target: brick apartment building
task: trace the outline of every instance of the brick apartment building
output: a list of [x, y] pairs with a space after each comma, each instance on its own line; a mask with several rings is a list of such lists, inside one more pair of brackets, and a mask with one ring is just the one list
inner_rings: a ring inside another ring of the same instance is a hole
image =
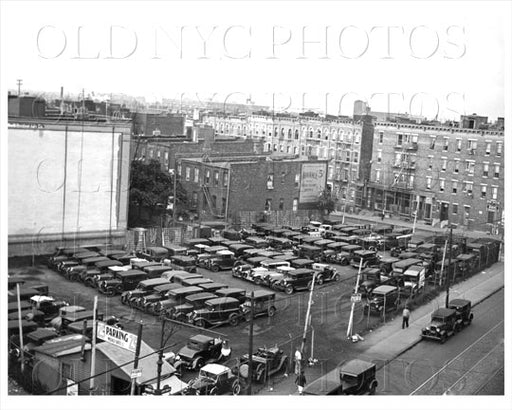
[[286, 114], [254, 113], [250, 115], [240, 116], [217, 114], [204, 116], [203, 121], [214, 128], [216, 135], [233, 135], [238, 137], [257, 140], [261, 142], [266, 152], [309, 157], [329, 161], [327, 181], [340, 200], [342, 205], [348, 209], [362, 206], [363, 200], [363, 183], [370, 175], [370, 164], [373, 141], [373, 127], [370, 117], [362, 116], [356, 121], [347, 118], [328, 116], [324, 118], [312, 113], [297, 115]]
[[224, 154], [216, 157], [182, 158], [177, 160], [178, 177], [189, 196], [189, 209], [195, 211], [202, 217], [207, 215], [225, 219], [236, 223], [241, 220], [244, 213], [256, 212], [262, 215], [274, 212], [289, 212], [297, 214], [301, 210], [316, 209], [319, 194], [325, 189], [326, 183], [327, 160], [311, 160], [289, 156], [250, 155], [228, 156]]
[[[492, 130], [487, 124], [487, 118], [474, 116], [463, 117], [459, 127], [436, 126], [382, 122], [375, 123], [371, 173], [367, 194], [367, 207], [376, 210], [384, 209], [389, 212], [412, 218], [417, 210], [417, 218], [437, 225], [444, 220], [460, 227], [464, 226], [469, 229], [485, 231], [496, 230], [501, 225], [504, 206], [504, 132], [498, 128]], [[469, 125], [473, 128], [461, 128]]]

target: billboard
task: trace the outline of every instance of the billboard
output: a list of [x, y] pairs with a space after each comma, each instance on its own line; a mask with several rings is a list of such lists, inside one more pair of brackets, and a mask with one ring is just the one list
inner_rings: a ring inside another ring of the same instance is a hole
[[301, 174], [300, 185], [299, 202], [300, 204], [313, 203], [318, 202], [319, 196], [325, 188], [327, 173], [327, 163], [323, 162], [324, 163], [303, 163], [301, 167]]

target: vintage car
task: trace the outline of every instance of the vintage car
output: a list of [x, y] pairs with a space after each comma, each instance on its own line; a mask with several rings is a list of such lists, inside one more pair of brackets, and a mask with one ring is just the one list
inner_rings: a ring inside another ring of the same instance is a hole
[[165, 315], [168, 319], [172, 319], [174, 312], [173, 310], [174, 306], [180, 305], [186, 303], [186, 298], [187, 296], [203, 292], [203, 289], [197, 286], [188, 286], [184, 287], [180, 287], [170, 290], [165, 294], [165, 298], [159, 301], [152, 306], [152, 313], [155, 315]]
[[219, 395], [229, 393], [233, 395], [238, 395], [241, 390], [240, 382], [237, 376], [233, 374], [230, 368], [217, 364], [208, 364], [200, 370], [199, 377], [189, 382], [186, 395]]
[[300, 268], [293, 271], [285, 272], [283, 278], [278, 282], [274, 284], [274, 289], [283, 290], [286, 294], [290, 295], [298, 290], [308, 289], [311, 285], [315, 271], [311, 269]]
[[232, 251], [234, 254], [235, 258], [237, 258], [241, 256], [245, 250], [250, 249], [255, 249], [250, 246], [251, 245], [241, 243], [239, 244], [233, 244], [228, 247], [230, 251]]
[[361, 276], [358, 291], [360, 293], [364, 296], [369, 296], [374, 289], [381, 284], [381, 272], [379, 268], [368, 267], [361, 271]]
[[107, 272], [109, 267], [122, 267], [123, 265], [120, 261], [111, 259], [103, 261], [102, 261], [95, 263], [95, 268], [101, 272], [101, 273], [105, 273]]
[[362, 247], [358, 245], [349, 244], [341, 248], [340, 252], [337, 253], [333, 262], [344, 266], [344, 265], [348, 265], [353, 257], [354, 257], [354, 253], [359, 250], [362, 250]]
[[367, 393], [371, 395], [375, 393], [378, 383], [376, 379], [376, 365], [372, 363], [357, 359], [353, 359], [339, 367], [335, 369], [305, 386], [304, 391], [304, 395], [361, 395]]
[[251, 309], [251, 302], [254, 308], [253, 315], [255, 317], [263, 315], [267, 315], [270, 317], [274, 316], [276, 312], [275, 303], [275, 293], [267, 290], [256, 290], [251, 293], [253, 294], [248, 294], [245, 301], [242, 305], [242, 313], [246, 319], [250, 319]]
[[49, 257], [47, 263], [48, 268], [49, 268], [53, 270], [57, 270], [58, 266], [61, 262], [72, 260], [71, 255], [65, 255], [61, 254], [61, 255]]
[[398, 262], [399, 260], [398, 258], [392, 257], [388, 257], [384, 256], [383, 258], [382, 256], [379, 262], [379, 268], [382, 274], [384, 275], [388, 275], [392, 272], [394, 263]]
[[151, 293], [142, 297], [134, 302], [133, 305], [147, 313], [153, 312], [156, 304], [160, 301], [165, 299], [167, 293], [171, 290], [182, 288], [182, 286], [178, 284], [172, 283], [167, 283], [167, 284], [156, 286]]
[[[138, 283], [137, 287], [133, 290], [123, 292], [121, 296], [121, 303], [129, 305], [135, 304], [138, 299], [139, 298], [148, 294], [157, 286], [162, 285], [169, 283], [166, 279], [156, 278], [154, 279], [147, 279], [142, 281]], [[136, 305], [132, 306], [136, 308]]]
[[[184, 286], [184, 282], [188, 280], [197, 279], [203, 279], [204, 277], [199, 273], [193, 273], [185, 272], [179, 274], [173, 275], [172, 280], [173, 283], [176, 283]], [[202, 282], [200, 283], [204, 283], [206, 282]]]
[[239, 300], [231, 297], [222, 297], [220, 298], [212, 299], [205, 302], [205, 307], [201, 309], [195, 310], [187, 315], [187, 320], [189, 323], [199, 327], [204, 327], [228, 323], [233, 326], [237, 326], [242, 317], [242, 313]]
[[204, 284], [213, 283], [213, 280], [208, 278], [200, 277], [202, 278], [188, 278], [181, 281], [181, 285], [184, 286], [199, 286]]
[[[261, 347], [252, 355], [252, 379], [257, 382], [261, 383], [264, 382], [273, 375], [281, 371], [287, 372], [286, 371], [289, 361], [288, 357], [280, 348], [276, 346], [271, 348]], [[249, 377], [249, 354], [245, 354], [238, 359], [238, 365], [232, 369], [234, 373], [247, 380]]]
[[350, 395], [375, 394], [378, 384], [375, 378], [376, 368], [375, 364], [357, 359], [353, 359], [308, 384], [304, 389], [304, 394], [317, 396], [340, 395]]
[[245, 238], [245, 242], [249, 245], [254, 248], [260, 248], [258, 249], [267, 248], [268, 246], [268, 242], [264, 239], [260, 237], [256, 236], [252, 236]]
[[353, 252], [353, 255], [350, 262], [351, 267], [359, 268], [362, 259], [362, 268], [365, 268], [369, 266], [374, 266], [379, 264], [380, 260], [379, 256], [376, 251], [364, 250], [357, 250]]
[[340, 252], [343, 247], [348, 245], [350, 245], [345, 242], [335, 242], [328, 244], [326, 248], [323, 252], [323, 260], [324, 262], [335, 263], [336, 261], [336, 255]]
[[432, 313], [430, 325], [422, 329], [421, 334], [422, 339], [432, 339], [444, 343], [447, 339], [458, 331], [457, 317], [457, 313], [456, 309], [448, 308], [440, 308]]
[[312, 245], [304, 244], [299, 246], [298, 253], [299, 258], [305, 258], [310, 259], [314, 261], [320, 261], [322, 258], [323, 253], [323, 249], [320, 247]]
[[194, 310], [203, 308], [206, 301], [212, 299], [219, 297], [213, 293], [209, 292], [200, 292], [185, 296], [185, 304], [176, 305], [166, 310], [166, 315], [167, 317], [177, 321], [186, 322], [187, 320], [187, 315]]
[[381, 285], [373, 289], [367, 302], [364, 306], [364, 313], [369, 313], [367, 312], [380, 314], [387, 311], [392, 310], [397, 310], [400, 304], [400, 289], [395, 286], [385, 285]]
[[168, 249], [161, 247], [147, 247], [145, 251], [139, 252], [138, 251], [136, 255], [138, 258], [142, 258], [151, 261], [161, 262], [162, 261], [168, 257]]
[[146, 266], [141, 270], [146, 273], [148, 279], [161, 278], [163, 273], [169, 271], [169, 267], [168, 266], [160, 265], [154, 265], [150, 266]]
[[335, 268], [327, 264], [321, 263], [312, 263], [312, 269], [317, 271], [316, 278], [316, 283], [321, 286], [324, 282], [333, 281], [339, 281], [341, 277]]
[[188, 256], [181, 255], [177, 255], [170, 258], [170, 262], [169, 266], [173, 269], [179, 270], [183, 270], [189, 272], [194, 273], [197, 271], [196, 264], [196, 259], [192, 257]]
[[478, 259], [476, 254], [473, 253], [469, 254], [461, 254], [457, 256], [456, 275], [463, 277], [461, 278], [466, 278], [476, 272], [477, 268], [477, 263]]
[[173, 366], [181, 371], [184, 369], [194, 370], [198, 370], [208, 364], [218, 363], [224, 361], [229, 358], [231, 354], [231, 350], [228, 346], [226, 341], [220, 338], [201, 334], [198, 334], [189, 338], [185, 346], [182, 347], [177, 353]]
[[137, 285], [142, 281], [147, 279], [147, 274], [139, 270], [135, 270], [131, 270], [115, 272], [112, 279], [105, 280], [99, 283], [98, 290], [103, 294], [109, 296], [113, 296], [117, 294], [121, 294], [126, 291], [130, 291], [136, 288]]
[[404, 272], [403, 276], [404, 284], [403, 282], [404, 287], [403, 291], [405, 296], [413, 298], [417, 295], [423, 291], [425, 285], [426, 269], [423, 265], [412, 265]]
[[228, 250], [223, 250], [217, 252], [213, 257], [208, 259], [206, 263], [206, 268], [214, 272], [217, 272], [221, 270], [225, 270], [232, 269], [234, 265], [236, 260], [234, 256], [234, 253]]
[[448, 307], [451, 309], [455, 309], [457, 314], [457, 329], [460, 330], [464, 327], [470, 325], [473, 319], [473, 314], [471, 310], [471, 301], [463, 299], [454, 299], [449, 301]]
[[231, 297], [236, 299], [239, 300], [240, 304], [242, 304], [246, 299], [246, 290], [244, 289], [228, 287], [226, 288], [218, 289], [218, 290], [214, 292], [218, 297]]
[[226, 288], [229, 286], [227, 285], [222, 283], [216, 282], [209, 282], [205, 283], [196, 284], [203, 289], [208, 292], [215, 292], [220, 289]]

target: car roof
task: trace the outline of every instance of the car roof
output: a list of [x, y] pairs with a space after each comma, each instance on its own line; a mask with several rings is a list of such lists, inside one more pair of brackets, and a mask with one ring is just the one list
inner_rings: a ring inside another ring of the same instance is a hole
[[246, 293], [246, 289], [227, 287], [229, 288], [224, 288], [216, 290], [216, 293], [219, 294], [225, 294], [242, 293]]
[[203, 291], [203, 289], [197, 286], [184, 286], [175, 289], [171, 289], [168, 293], [176, 295], [182, 294], [186, 294], [192, 292], [192, 293], [197, 291], [198, 292]]
[[[258, 298], [269, 297], [273, 295], [275, 296], [275, 293], [271, 291], [265, 290], [255, 290], [254, 293], [254, 299]], [[248, 296], [250, 300], [251, 294], [248, 295]]]
[[471, 301], [463, 299], [454, 299], [448, 302], [450, 306], [461, 307], [472, 304], [471, 303]]
[[382, 285], [380, 286], [379, 286], [372, 291], [372, 293], [380, 293], [385, 294], [383, 293], [388, 293], [397, 289], [397, 287], [388, 285]]
[[435, 316], [447, 317], [452, 315], [456, 313], [455, 312], [453, 309], [447, 308], [440, 308], [435, 311], [434, 311], [432, 315]]
[[210, 292], [201, 292], [195, 294], [186, 296], [185, 299], [189, 301], [201, 300], [206, 299], [204, 300], [211, 299], [219, 297], [218, 296]]
[[200, 342], [202, 343], [209, 342], [209, 341], [214, 339], [214, 337], [201, 334], [197, 334], [189, 338], [189, 340]]
[[154, 278], [152, 279], [148, 279], [140, 282], [140, 284], [142, 284], [146, 286], [149, 285], [153, 285], [157, 286], [160, 284], [165, 284], [169, 283], [169, 281], [165, 279], [159, 278]]
[[209, 373], [217, 375], [224, 373], [230, 370], [228, 367], [219, 364], [213, 363], [204, 366], [200, 369]]
[[239, 300], [235, 298], [229, 297], [217, 297], [219, 298], [212, 299], [208, 301], [208, 304], [213, 305], [223, 304], [230, 303], [239, 303]]
[[232, 256], [235, 254], [231, 251], [227, 250], [219, 250], [221, 251], [217, 251], [216, 255], [225, 256]]
[[353, 359], [344, 364], [340, 368], [340, 373], [356, 376], [361, 374], [370, 369], [376, 366], [375, 364], [358, 359]]

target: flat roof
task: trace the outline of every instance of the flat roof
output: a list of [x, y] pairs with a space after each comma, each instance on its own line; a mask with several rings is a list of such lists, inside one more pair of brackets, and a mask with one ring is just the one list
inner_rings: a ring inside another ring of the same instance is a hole
[[354, 359], [344, 364], [340, 368], [340, 373], [342, 373], [356, 376], [362, 373], [375, 366], [375, 364], [358, 359]]

